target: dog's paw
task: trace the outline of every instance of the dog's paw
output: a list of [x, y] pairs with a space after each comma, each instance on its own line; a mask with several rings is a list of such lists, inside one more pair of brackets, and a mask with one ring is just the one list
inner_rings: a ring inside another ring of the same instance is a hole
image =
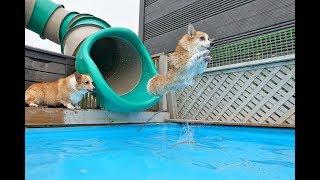
[[210, 54], [210, 50], [206, 50], [199, 52], [195, 54], [190, 58], [194, 59], [198, 59], [202, 57], [209, 56]]
[[33, 103], [30, 103], [29, 106], [32, 107], [38, 107], [38, 105]]
[[195, 54], [190, 58], [187, 64], [187, 69], [194, 67], [197, 64], [202, 61], [205, 61], [210, 62], [211, 60], [210, 51], [208, 50], [204, 50], [206, 51], [202, 51]]
[[212, 57], [208, 55], [206, 57], [205, 55], [202, 59], [202, 61], [206, 62], [207, 63], [208, 63], [212, 61]]
[[69, 104], [68, 104], [65, 106], [69, 109], [75, 109], [75, 107], [73, 105]]

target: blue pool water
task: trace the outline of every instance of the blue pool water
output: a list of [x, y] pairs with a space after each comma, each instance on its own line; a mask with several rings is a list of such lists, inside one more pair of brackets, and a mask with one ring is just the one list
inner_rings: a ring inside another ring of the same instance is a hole
[[141, 180], [145, 179], [156, 180], [171, 179], [175, 180], [180, 179], [186, 180], [191, 179], [199, 180], [206, 179], [224, 180], [233, 179], [273, 179], [294, 179], [295, 155], [294, 137], [295, 133], [293, 129], [284, 129], [216, 126], [171, 124], [152, 124], [148, 125], [124, 125], [54, 128], [26, 128], [26, 180], [77, 180], [136, 179]]

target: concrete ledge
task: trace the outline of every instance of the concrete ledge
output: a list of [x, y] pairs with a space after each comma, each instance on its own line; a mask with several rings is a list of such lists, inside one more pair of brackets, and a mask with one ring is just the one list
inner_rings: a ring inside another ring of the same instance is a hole
[[72, 110], [64, 108], [35, 108], [25, 107], [25, 127], [42, 126], [56, 126], [79, 125], [97, 125], [114, 124], [137, 123], [154, 122], [152, 123], [162, 122], [166, 119], [170, 119], [170, 114], [167, 112], [146, 112], [124, 113], [118, 113], [101, 110], [92, 109], [88, 109]]
[[260, 127], [264, 127], [281, 128], [295, 128], [295, 126], [294, 125], [278, 124], [271, 124], [253, 123], [235, 122], [226, 122], [208, 121], [197, 120], [179, 119], [165, 119], [165, 122], [176, 123], [181, 123], [198, 124], [214, 125], [218, 125], [235, 126], [247, 126]]

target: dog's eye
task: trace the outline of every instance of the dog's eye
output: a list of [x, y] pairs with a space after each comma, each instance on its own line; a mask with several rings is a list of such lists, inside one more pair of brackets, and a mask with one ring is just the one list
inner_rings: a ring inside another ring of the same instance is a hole
[[205, 40], [205, 37], [203, 36], [200, 37], [201, 40]]
[[89, 84], [89, 81], [85, 81], [85, 84]]

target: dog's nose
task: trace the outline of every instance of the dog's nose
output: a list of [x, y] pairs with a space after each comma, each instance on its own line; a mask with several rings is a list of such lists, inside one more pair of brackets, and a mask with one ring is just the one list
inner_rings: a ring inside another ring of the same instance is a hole
[[92, 89], [88, 89], [89, 92], [94, 92], [95, 88], [96, 87], [92, 87]]

